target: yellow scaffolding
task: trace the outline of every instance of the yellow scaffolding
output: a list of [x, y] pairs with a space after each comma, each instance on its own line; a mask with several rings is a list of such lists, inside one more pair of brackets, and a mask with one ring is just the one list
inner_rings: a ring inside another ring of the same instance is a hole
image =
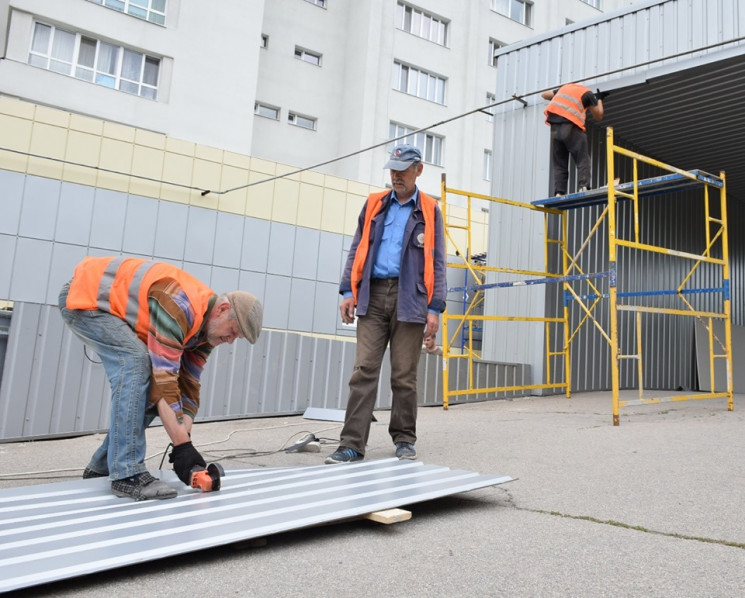
[[[607, 186], [601, 189], [542, 200], [527, 204], [447, 188], [444, 175], [442, 181], [442, 205], [446, 234], [464, 263], [449, 263], [449, 268], [467, 269], [475, 284], [463, 287], [477, 291], [462, 315], [446, 313], [443, 319], [443, 406], [447, 409], [451, 398], [472, 394], [540, 389], [564, 389], [567, 397], [571, 396], [570, 348], [584, 324], [592, 323], [609, 346], [614, 425], [619, 425], [619, 408], [628, 405], [727, 397], [729, 411], [733, 410], [729, 261], [725, 175], [721, 172], [718, 177], [698, 170], [685, 171], [615, 145], [612, 128], [607, 128]], [[698, 318], [708, 332], [709, 366], [711, 391], [671, 396], [645, 397], [643, 385], [642, 316], [646, 313]], [[544, 271], [540, 272], [471, 264], [471, 206], [472, 198], [540, 211], [544, 214]], [[545, 328], [546, 384], [481, 388], [474, 387], [473, 362], [481, 357], [474, 347], [473, 328], [476, 321], [505, 321], [544, 322]], [[647, 197], [687, 189], [703, 189], [705, 246], [701, 254], [640, 242], [640, 200]], [[475, 308], [483, 303], [483, 292], [489, 288], [552, 283], [562, 283], [565, 298], [562, 317], [523, 317], [474, 314]], [[618, 248], [672, 256], [693, 262], [677, 288], [666, 291], [618, 292]], [[573, 255], [568, 250], [568, 211], [592, 205], [604, 205], [600, 215]], [[607, 226], [608, 271], [585, 273], [580, 266], [580, 257], [603, 225]], [[638, 399], [620, 401], [619, 363], [622, 359], [637, 360]], [[635, 313], [636, 348], [634, 353], [621, 353], [619, 346], [619, 312]], [[451, 389], [448, 378], [448, 359], [468, 359], [468, 383], [466, 388]], [[722, 286], [691, 288], [694, 273], [704, 263], [720, 269]], [[465, 196], [467, 205], [467, 222], [463, 224], [448, 222], [447, 194]], [[633, 229], [626, 239], [619, 236], [616, 218], [618, 201], [631, 201]], [[623, 303], [625, 298], [638, 300], [661, 295], [675, 296], [680, 302], [680, 309]], [[721, 295], [721, 311], [697, 310], [688, 298], [696, 294]], [[538, 277], [515, 282], [482, 284], [487, 271]], [[621, 184], [615, 181], [616, 161], [631, 160], [632, 181]], [[726, 389], [716, 389], [715, 362], [718, 358], [725, 361]], [[609, 304], [609, 331], [593, 313], [605, 298]], [[557, 247], [561, 257], [561, 272], [549, 272], [549, 248]], [[571, 326], [569, 304], [573, 301], [579, 306], [583, 315], [578, 323]], [[560, 216], [559, 239], [550, 239], [549, 219]], [[644, 179], [639, 178], [640, 165], [662, 172], [660, 176]], [[552, 325], [563, 325], [563, 342], [552, 341]], [[602, 278], [608, 278], [608, 293], [603, 293], [593, 281]], [[714, 333], [714, 321], [724, 323], [724, 341]], [[454, 235], [459, 230], [464, 231], [466, 247], [459, 247]], [[454, 349], [455, 341], [465, 326], [468, 332], [460, 347]], [[550, 367], [555, 357], [563, 359], [563, 379], [559, 369]], [[589, 285], [590, 293], [582, 295], [573, 286], [580, 283]], [[712, 216], [712, 204], [718, 190], [719, 216]], [[455, 323], [455, 331], [451, 333], [451, 323]]]

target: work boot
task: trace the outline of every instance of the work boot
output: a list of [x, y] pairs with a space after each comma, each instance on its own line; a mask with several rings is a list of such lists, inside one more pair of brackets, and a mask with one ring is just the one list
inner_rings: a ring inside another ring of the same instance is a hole
[[154, 477], [148, 472], [144, 472], [131, 477], [113, 481], [111, 484], [111, 489], [113, 494], [119, 497], [129, 497], [137, 501], [152, 499], [167, 499], [176, 497], [178, 493], [177, 491], [158, 479]]
[[87, 479], [104, 477], [108, 477], [108, 474], [104, 474], [97, 472], [93, 470], [88, 467], [86, 467], [83, 473], [83, 479]]
[[416, 450], [414, 444], [406, 442], [395, 442], [396, 450], [395, 454], [397, 458], [402, 459], [408, 459], [412, 460], [416, 459], [417, 455]]
[[339, 446], [333, 454], [326, 458], [325, 463], [330, 464], [348, 463], [361, 460], [365, 457], [353, 449], [343, 446]]

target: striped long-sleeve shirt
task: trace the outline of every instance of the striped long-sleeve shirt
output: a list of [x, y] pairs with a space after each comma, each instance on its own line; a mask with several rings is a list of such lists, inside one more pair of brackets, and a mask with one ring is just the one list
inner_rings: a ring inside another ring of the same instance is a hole
[[[181, 422], [185, 413], [193, 419], [198, 411], [200, 400], [200, 378], [207, 358], [213, 348], [206, 340], [207, 315], [198, 333], [184, 344], [184, 339], [195, 319], [194, 309], [182, 288], [177, 281], [169, 278], [159, 280], [152, 285], [147, 293], [151, 324], [148, 333], [147, 346], [152, 362], [152, 379], [150, 395], [150, 402], [154, 405], [163, 398]], [[217, 296], [210, 298], [207, 314], [213, 309]]]

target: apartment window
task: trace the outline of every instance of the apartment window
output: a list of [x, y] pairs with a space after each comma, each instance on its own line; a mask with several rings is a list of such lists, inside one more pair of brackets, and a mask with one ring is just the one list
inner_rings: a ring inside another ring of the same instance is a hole
[[531, 26], [532, 7], [532, 3], [527, 0], [491, 0], [491, 9], [499, 13], [527, 26]]
[[279, 120], [280, 113], [280, 109], [276, 107], [256, 102], [254, 109], [254, 114], [275, 120]]
[[150, 99], [156, 99], [160, 63], [159, 59], [133, 50], [101, 41], [97, 39], [57, 28], [53, 26], [36, 22], [34, 28], [34, 32], [28, 61], [31, 65]]
[[483, 179], [489, 181], [491, 180], [492, 164], [492, 151], [487, 149], [484, 150], [483, 165]]
[[393, 89], [441, 104], [444, 104], [445, 87], [445, 79], [417, 68], [394, 61], [393, 76]]
[[582, 0], [582, 1], [591, 6], [597, 9], [600, 9], [600, 0]]
[[322, 55], [317, 53], [306, 50], [296, 46], [294, 54], [296, 58], [315, 65], [320, 66], [321, 60]]
[[488, 61], [491, 66], [497, 66], [497, 58], [496, 54], [498, 50], [506, 45], [503, 42], [490, 38], [489, 43], [489, 52]]
[[[486, 102], [485, 106], [489, 106], [496, 103], [496, 95], [488, 92], [486, 94]], [[494, 108], [492, 107], [491, 108], [487, 108], [483, 111], [487, 113], [487, 122], [494, 122]]]
[[414, 133], [415, 129], [406, 126], [392, 121], [389, 128], [389, 135], [392, 140], [405, 135], [405, 137], [389, 145], [389, 152], [397, 145], [404, 143], [416, 146], [422, 154], [423, 161], [438, 166], [442, 166], [442, 146], [444, 138], [440, 136], [427, 132]]
[[428, 13], [402, 2], [398, 2], [396, 12], [396, 27], [404, 31], [444, 46], [447, 44], [448, 21]]
[[166, 5], [166, 0], [88, 0], [90, 1], [127, 14], [139, 18], [161, 25], [165, 25]]
[[310, 117], [301, 115], [293, 112], [289, 112], [288, 117], [288, 122], [291, 124], [308, 129], [312, 130], [316, 130], [316, 125], [317, 119]]
[[269, 42], [269, 36], [265, 34], [261, 34], [261, 42], [260, 47], [266, 49], [268, 48]]
[[326, 0], [305, 0], [308, 2], [317, 6], [324, 8], [326, 7]]

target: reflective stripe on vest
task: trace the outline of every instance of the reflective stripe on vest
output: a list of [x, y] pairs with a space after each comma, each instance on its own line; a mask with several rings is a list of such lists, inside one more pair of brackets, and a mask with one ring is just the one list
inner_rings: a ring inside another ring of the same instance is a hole
[[126, 321], [135, 331], [140, 339], [146, 342], [150, 326], [148, 299], [148, 291], [154, 282], [167, 278], [176, 280], [180, 284], [194, 311], [194, 319], [184, 339], [184, 344], [198, 332], [202, 325], [211, 297], [215, 295], [214, 291], [187, 273], [169, 264], [136, 258], [110, 257], [103, 258], [87, 257], [76, 267], [69, 291], [66, 304], [67, 309], [98, 310], [110, 313]]
[[[367, 201], [364, 224], [359, 244], [356, 250], [351, 272], [351, 285], [355, 306], [358, 301], [358, 287], [363, 275], [365, 264], [369, 250], [371, 221], [380, 211], [384, 198], [392, 192], [389, 191], [371, 194]], [[419, 199], [422, 210], [425, 225], [424, 242], [424, 283], [427, 290], [428, 304], [431, 302], [434, 291], [434, 250], [435, 228], [435, 212], [436, 200], [419, 191]]]
[[583, 130], [585, 130], [585, 119], [586, 109], [583, 105], [582, 100], [582, 96], [590, 90], [582, 85], [574, 84], [568, 84], [561, 87], [555, 95], [545, 110], [546, 118], [551, 113], [564, 117], [575, 124]]

